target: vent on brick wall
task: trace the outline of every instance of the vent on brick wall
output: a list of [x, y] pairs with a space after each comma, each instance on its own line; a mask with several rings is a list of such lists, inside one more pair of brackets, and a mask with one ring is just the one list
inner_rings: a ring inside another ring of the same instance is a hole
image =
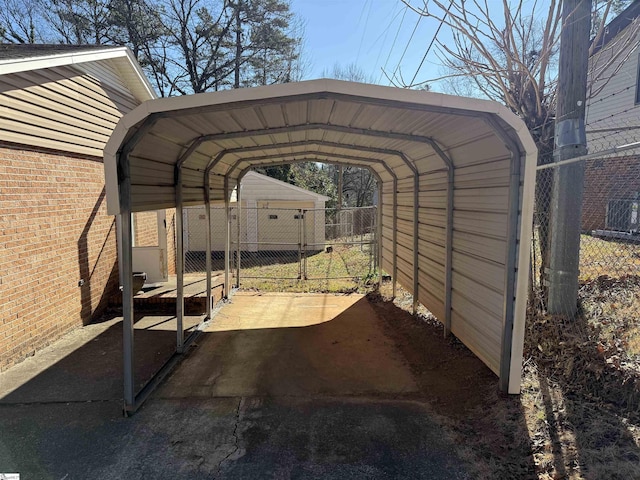
[[639, 199], [613, 199], [608, 201], [606, 217], [606, 228], [610, 230], [633, 232], [636, 233], [639, 231]]

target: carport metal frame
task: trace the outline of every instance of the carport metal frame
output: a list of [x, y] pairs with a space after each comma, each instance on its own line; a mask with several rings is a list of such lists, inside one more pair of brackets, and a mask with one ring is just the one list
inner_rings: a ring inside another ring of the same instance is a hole
[[[317, 140], [266, 144], [253, 147], [223, 149], [206, 165], [203, 184], [207, 226], [207, 250], [211, 250], [211, 196], [210, 179], [212, 174], [224, 178], [224, 199], [226, 212], [225, 273], [224, 296], [228, 297], [230, 293], [229, 269], [230, 263], [230, 177], [242, 163], [248, 163], [235, 181], [238, 186], [242, 178], [258, 161], [260, 165], [276, 165], [311, 160], [342, 165], [358, 165], [371, 170], [379, 181], [381, 201], [383, 196], [382, 179], [369, 165], [380, 164], [392, 178], [393, 190], [393, 293], [395, 297], [397, 277], [397, 263], [398, 179], [385, 160], [321, 151], [322, 146], [397, 157], [412, 171], [414, 204], [413, 215], [413, 309], [415, 314], [419, 300], [419, 206], [420, 176], [443, 171], [447, 172], [446, 202], [444, 299], [445, 315], [443, 321], [445, 336], [451, 330], [452, 294], [453, 217], [454, 213], [455, 164], [434, 138], [414, 134], [363, 129], [328, 123], [315, 123], [203, 135], [193, 138], [175, 163], [174, 174], [176, 221], [177, 304], [176, 311], [177, 326], [176, 353], [149, 384], [136, 395], [133, 374], [133, 346], [132, 235], [131, 214], [133, 210], [131, 200], [130, 154], [141, 139], [150, 132], [158, 120], [181, 115], [181, 110], [149, 113], [133, 135], [116, 152], [120, 211], [123, 220], [121, 233], [122, 249], [124, 337], [123, 349], [125, 413], [135, 411], [200, 332], [202, 324], [185, 340], [183, 327], [184, 307], [184, 247], [182, 213], [184, 204], [183, 187], [183, 168], [189, 159], [203, 142], [213, 142], [243, 137], [316, 130], [408, 141], [428, 145], [442, 162], [445, 168], [418, 172], [416, 166], [402, 151]], [[509, 193], [507, 251], [505, 265], [505, 286], [501, 356], [500, 361], [500, 389], [504, 391], [515, 390], [510, 381], [512, 369], [518, 367], [511, 348], [513, 336], [516, 281], [516, 266], [522, 269], [522, 255], [518, 255], [518, 234], [521, 227], [520, 216], [528, 212], [520, 212], [520, 164], [533, 153], [525, 151], [490, 113], [467, 112], [468, 117], [483, 118], [511, 153]], [[306, 147], [306, 150], [236, 159], [223, 175], [211, 172], [226, 156], [274, 149]], [[352, 95], [334, 94], [335, 99], [347, 99], [363, 105], [377, 105], [398, 107], [396, 102], [367, 97], [366, 101]], [[207, 254], [207, 312], [205, 322], [213, 317], [212, 294], [211, 259]], [[382, 269], [382, 208], [379, 208], [378, 264]], [[325, 98], [323, 93], [294, 96], [296, 100]], [[224, 104], [202, 107], [202, 112], [220, 111], [227, 106]], [[259, 99], [264, 104], [286, 101], [288, 97], [268, 98]], [[447, 108], [429, 105], [429, 112], [451, 113]], [[401, 104], [406, 110], [419, 109], [414, 106]], [[460, 110], [455, 113], [465, 117], [465, 110]], [[196, 113], [199, 109], [191, 107], [189, 113]], [[237, 193], [240, 202], [240, 188]]]

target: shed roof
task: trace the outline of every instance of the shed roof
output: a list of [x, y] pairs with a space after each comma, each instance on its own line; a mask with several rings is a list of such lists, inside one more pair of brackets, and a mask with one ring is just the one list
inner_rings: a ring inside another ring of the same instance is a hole
[[[272, 184], [277, 186], [284, 190], [294, 191], [314, 201], [325, 202], [329, 200], [329, 197], [289, 183], [281, 181], [275, 178], [252, 171], [247, 173], [243, 179], [243, 192], [245, 186], [256, 186], [262, 184]], [[259, 198], [259, 193], [257, 193], [257, 194]]]

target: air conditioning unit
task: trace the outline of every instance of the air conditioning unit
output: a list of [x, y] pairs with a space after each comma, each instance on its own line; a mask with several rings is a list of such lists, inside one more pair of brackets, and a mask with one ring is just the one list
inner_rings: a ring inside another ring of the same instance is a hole
[[639, 207], [640, 201], [637, 199], [613, 199], [608, 201], [606, 216], [606, 228], [610, 230], [639, 233]]

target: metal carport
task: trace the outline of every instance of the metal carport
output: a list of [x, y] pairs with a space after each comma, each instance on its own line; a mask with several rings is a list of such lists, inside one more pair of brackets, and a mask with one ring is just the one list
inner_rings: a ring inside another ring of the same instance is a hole
[[[381, 181], [381, 265], [404, 287], [429, 310], [499, 376], [501, 391], [519, 393], [529, 266], [529, 241], [531, 233], [536, 156], [536, 149], [524, 123], [504, 107], [494, 102], [409, 90], [323, 79], [311, 81], [151, 100], [121, 118], [106, 147], [104, 155], [108, 212], [128, 220], [132, 212], [176, 207], [178, 297], [177, 312], [177, 353], [184, 350], [182, 286], [182, 207], [225, 200], [246, 171], [258, 165], [272, 165], [298, 161], [314, 161], [367, 166]], [[135, 395], [132, 372], [133, 350], [133, 298], [131, 286], [131, 221], [122, 221], [122, 246], [125, 394], [125, 409], [134, 410], [141, 399]], [[229, 291], [228, 260], [225, 293]], [[210, 268], [208, 264], [208, 290], [210, 295]]]

